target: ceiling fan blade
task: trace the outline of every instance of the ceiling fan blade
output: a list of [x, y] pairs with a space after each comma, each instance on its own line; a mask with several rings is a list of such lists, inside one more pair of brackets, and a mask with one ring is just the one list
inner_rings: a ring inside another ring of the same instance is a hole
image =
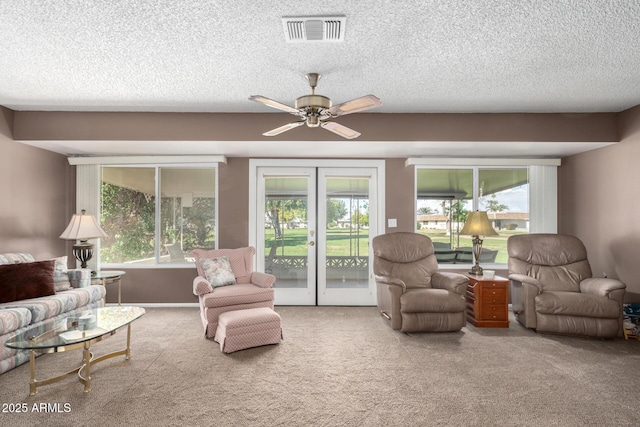
[[327, 110], [332, 116], [337, 116], [344, 115], [367, 110], [373, 108], [380, 106], [382, 103], [380, 99], [373, 95], [369, 95], [358, 98], [333, 106]]
[[362, 134], [358, 132], [343, 125], [333, 122], [321, 122], [321, 127], [347, 139], [354, 139], [360, 136]]
[[302, 113], [298, 109], [281, 103], [265, 97], [258, 95], [249, 96], [249, 100], [255, 101], [266, 105], [270, 107], [275, 108], [295, 115], [299, 115]]
[[305, 121], [302, 121], [298, 122], [293, 122], [279, 127], [269, 131], [262, 134], [264, 136], [275, 136], [280, 134], [284, 132], [300, 126], [305, 124]]

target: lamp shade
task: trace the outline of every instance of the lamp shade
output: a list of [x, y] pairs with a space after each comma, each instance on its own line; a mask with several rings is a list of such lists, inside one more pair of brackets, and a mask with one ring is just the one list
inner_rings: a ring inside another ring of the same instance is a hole
[[107, 234], [102, 230], [94, 216], [87, 214], [83, 209], [81, 214], [74, 214], [68, 226], [60, 236], [61, 239], [72, 240], [85, 240], [95, 238], [106, 238]]
[[491, 225], [486, 211], [473, 211], [468, 214], [467, 219], [463, 228], [460, 232], [459, 235], [484, 236], [494, 236], [498, 234]]

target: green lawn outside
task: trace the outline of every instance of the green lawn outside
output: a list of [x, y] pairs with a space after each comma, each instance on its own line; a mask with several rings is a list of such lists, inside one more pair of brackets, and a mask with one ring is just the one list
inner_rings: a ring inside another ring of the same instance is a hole
[[[327, 256], [343, 256], [368, 255], [368, 229], [353, 230], [336, 228], [327, 229]], [[278, 239], [278, 244], [277, 255], [284, 256], [298, 256], [307, 254], [308, 233], [308, 229], [283, 229], [284, 239]], [[265, 246], [267, 254], [274, 242], [274, 229], [265, 229]]]
[[[327, 256], [344, 256], [367, 255], [369, 242], [368, 235], [368, 229], [360, 229], [358, 237], [356, 230], [333, 228], [327, 230]], [[284, 239], [278, 239], [277, 255], [284, 256], [299, 256], [307, 254], [308, 229], [284, 229]], [[495, 263], [506, 264], [508, 259], [506, 247], [508, 237], [515, 234], [527, 234], [521, 231], [499, 230], [499, 236], [488, 237], [483, 240], [483, 249], [499, 250]], [[451, 243], [444, 230], [430, 230], [420, 230], [417, 232], [428, 236], [435, 242]], [[471, 236], [460, 236], [458, 241], [455, 237], [453, 247], [472, 247]], [[265, 246], [268, 254], [274, 242], [274, 236], [273, 229], [265, 229]], [[357, 252], [356, 243], [359, 243], [360, 253]]]
[[[519, 234], [528, 234], [521, 231], [495, 230], [500, 234], [497, 236], [487, 237], [483, 239], [483, 249], [498, 250], [498, 254], [495, 262], [499, 264], [506, 264], [508, 260], [507, 247], [506, 248], [508, 236]], [[450, 236], [447, 236], [445, 230], [437, 230], [430, 229], [426, 230], [420, 230], [416, 232], [429, 236], [434, 242], [450, 243]], [[452, 247], [472, 247], [472, 241], [471, 236], [459, 236], [459, 246], [457, 237], [454, 236]]]

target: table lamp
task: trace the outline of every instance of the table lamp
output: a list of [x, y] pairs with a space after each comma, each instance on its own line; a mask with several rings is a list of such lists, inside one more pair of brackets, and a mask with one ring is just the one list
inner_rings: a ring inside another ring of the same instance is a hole
[[496, 236], [498, 234], [490, 224], [486, 211], [473, 211], [468, 214], [467, 219], [463, 228], [459, 234], [462, 235], [471, 235], [472, 237], [474, 260], [475, 258], [475, 264], [469, 272], [469, 274], [482, 275], [483, 271], [479, 264], [480, 257], [482, 252], [482, 245], [483, 241], [480, 236]]
[[87, 214], [85, 210], [81, 210], [81, 214], [74, 214], [68, 226], [60, 236], [61, 239], [70, 240], [80, 240], [80, 243], [73, 244], [73, 253], [76, 258], [81, 264], [81, 268], [87, 268], [87, 262], [92, 258], [94, 245], [87, 242], [88, 239], [99, 238], [103, 238], [107, 237], [106, 233], [102, 230], [94, 216]]

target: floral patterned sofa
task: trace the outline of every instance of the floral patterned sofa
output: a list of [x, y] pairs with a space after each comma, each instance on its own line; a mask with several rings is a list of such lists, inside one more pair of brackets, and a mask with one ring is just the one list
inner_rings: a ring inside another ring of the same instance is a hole
[[[36, 261], [32, 255], [27, 253], [0, 253], [0, 374], [29, 361], [28, 351], [19, 351], [5, 347], [4, 343], [13, 336], [30, 327], [47, 324], [52, 324], [63, 318], [88, 310], [104, 306], [106, 291], [103, 285], [90, 285], [90, 270], [67, 270], [67, 256], [44, 261]], [[29, 298], [23, 296], [37, 296]]]

